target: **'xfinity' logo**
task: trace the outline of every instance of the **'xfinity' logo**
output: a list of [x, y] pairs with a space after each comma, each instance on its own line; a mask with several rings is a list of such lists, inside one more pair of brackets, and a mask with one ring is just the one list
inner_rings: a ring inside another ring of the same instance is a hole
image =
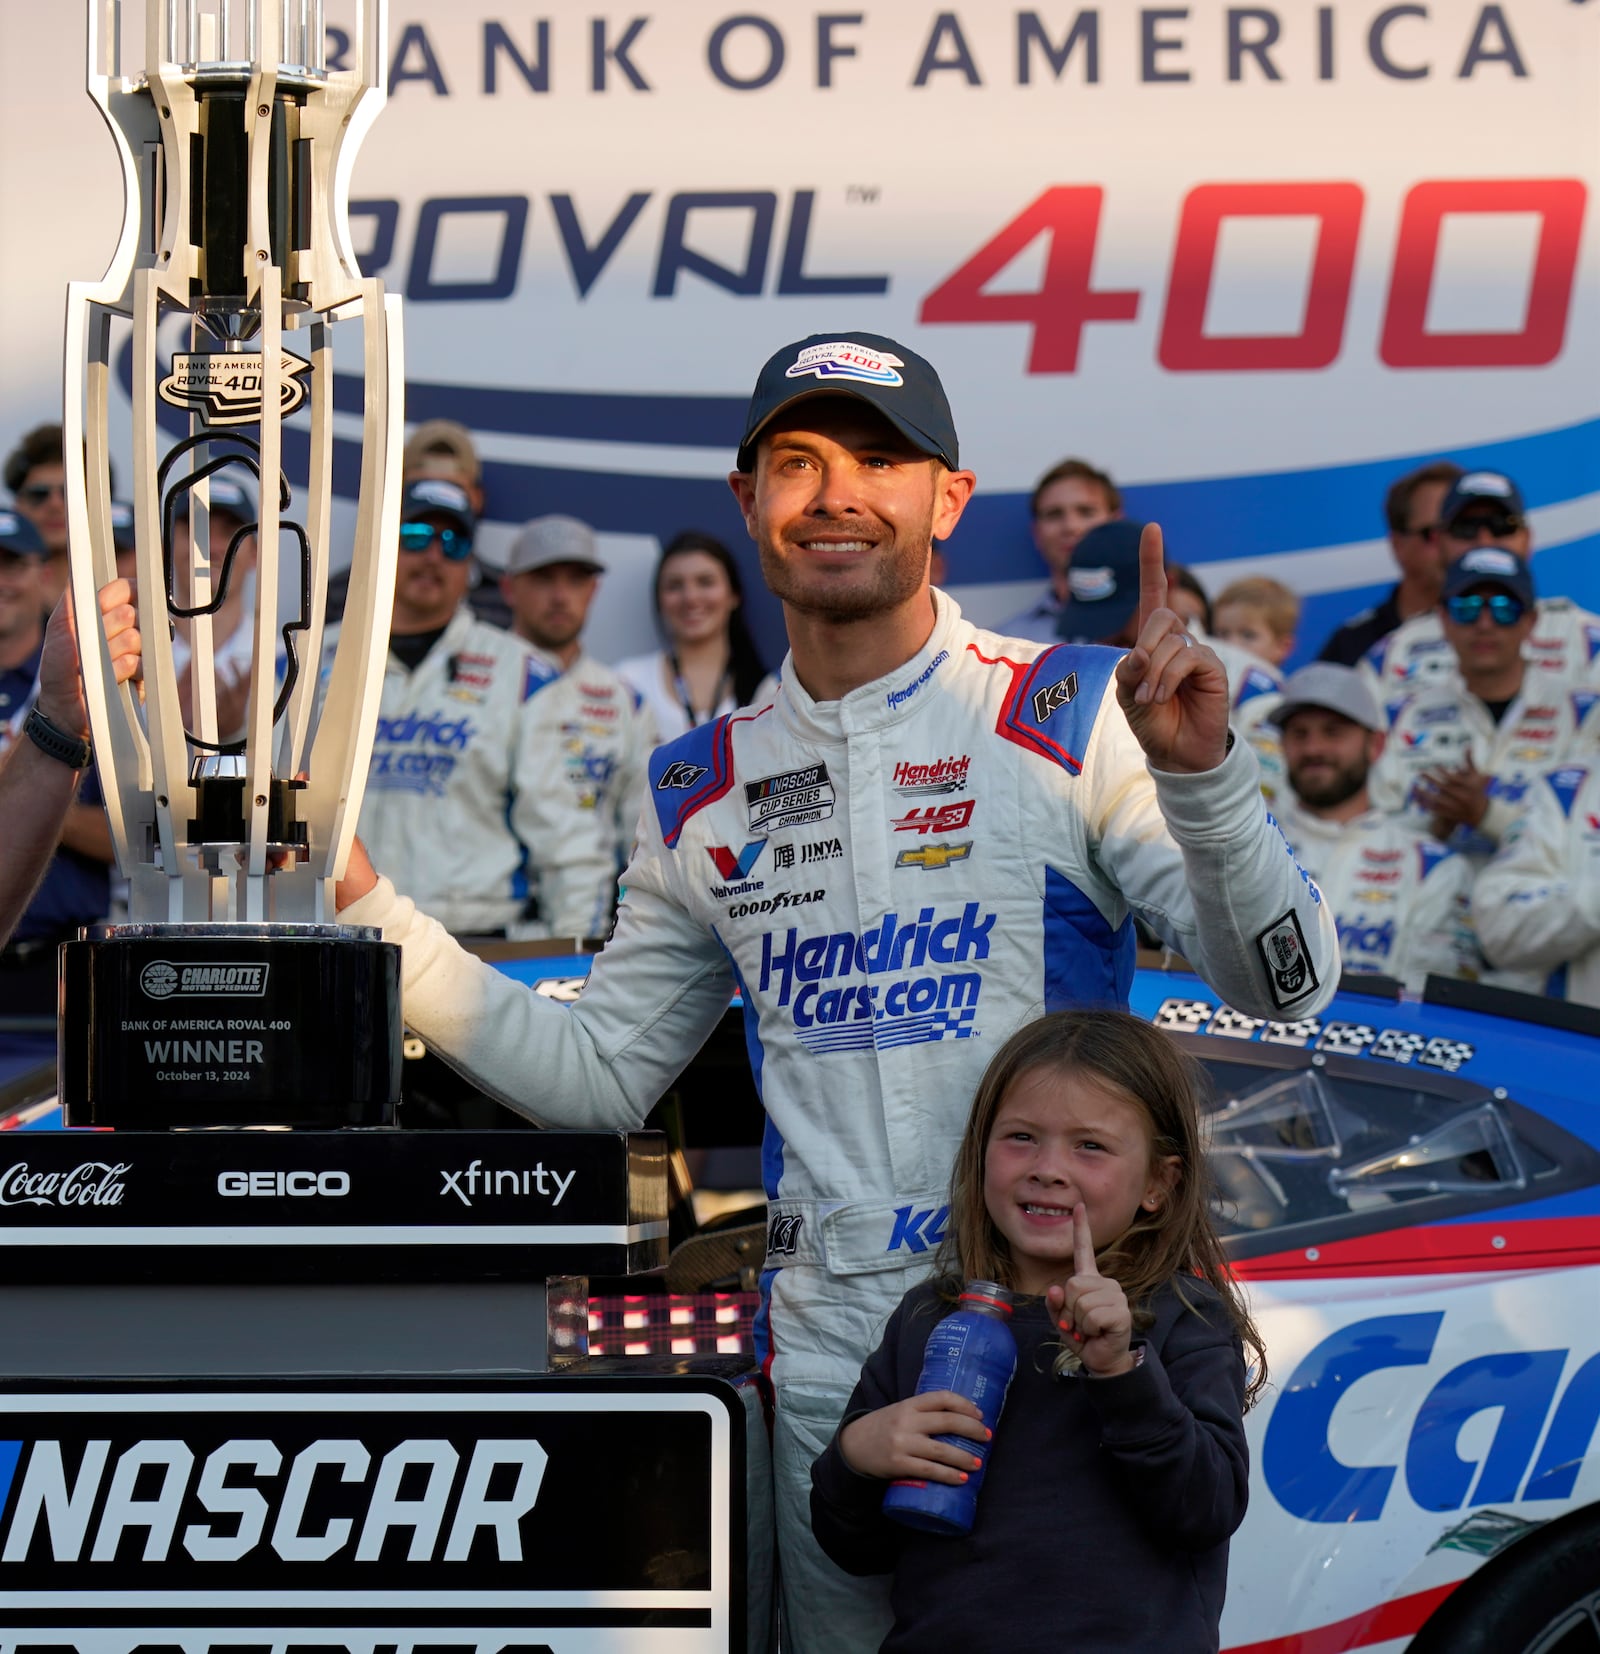
[[577, 1175], [575, 1169], [564, 1176], [541, 1162], [533, 1168], [491, 1170], [475, 1159], [465, 1170], [443, 1171], [440, 1195], [453, 1194], [466, 1206], [473, 1206], [473, 1196], [550, 1196], [550, 1182], [555, 1186], [553, 1205], [559, 1205]]

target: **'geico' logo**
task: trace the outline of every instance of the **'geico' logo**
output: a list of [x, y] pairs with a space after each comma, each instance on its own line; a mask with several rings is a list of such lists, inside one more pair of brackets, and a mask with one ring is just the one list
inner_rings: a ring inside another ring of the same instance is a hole
[[[271, 1439], [233, 1439], [201, 1458], [182, 1439], [144, 1440], [119, 1453], [108, 1473], [111, 1443], [102, 1439], [85, 1442], [80, 1460], [69, 1474], [61, 1440], [0, 1441], [0, 1506], [21, 1450], [28, 1448], [0, 1564], [75, 1563], [86, 1553], [90, 1563], [136, 1559], [150, 1565], [182, 1560], [179, 1549], [198, 1562], [271, 1562], [379, 1561], [391, 1529], [405, 1533], [409, 1562], [467, 1562], [480, 1534], [490, 1534], [500, 1563], [523, 1561], [521, 1522], [535, 1504], [547, 1463], [546, 1451], [534, 1440], [477, 1440], [467, 1461], [448, 1439], [405, 1439], [385, 1452], [373, 1473], [373, 1455], [359, 1439], [313, 1440], [289, 1458]], [[220, 1521], [183, 1520], [204, 1514]]]
[[278, 1171], [230, 1172], [226, 1171], [218, 1174], [217, 1191], [220, 1195], [233, 1197], [344, 1196], [350, 1192], [350, 1178], [347, 1172]]

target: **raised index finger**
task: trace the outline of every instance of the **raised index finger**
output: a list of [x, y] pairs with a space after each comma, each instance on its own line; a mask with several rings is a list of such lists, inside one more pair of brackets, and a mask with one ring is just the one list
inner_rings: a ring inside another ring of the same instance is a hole
[[1139, 547], [1140, 589], [1139, 608], [1139, 631], [1141, 636], [1152, 614], [1159, 609], [1165, 608], [1167, 599], [1167, 583], [1164, 566], [1164, 540], [1159, 524], [1149, 523], [1142, 530]]
[[1074, 1275], [1079, 1276], [1094, 1276], [1098, 1274], [1095, 1258], [1095, 1251], [1085, 1205], [1081, 1201], [1075, 1206], [1073, 1215], [1074, 1235]]

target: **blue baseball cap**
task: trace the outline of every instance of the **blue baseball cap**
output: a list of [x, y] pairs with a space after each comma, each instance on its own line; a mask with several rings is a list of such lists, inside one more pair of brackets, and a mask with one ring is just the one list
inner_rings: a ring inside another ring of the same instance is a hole
[[1520, 518], [1526, 515], [1523, 498], [1515, 483], [1508, 476], [1495, 471], [1477, 470], [1467, 472], [1457, 479], [1443, 499], [1439, 511], [1439, 521], [1448, 529], [1460, 515], [1476, 505], [1498, 505], [1505, 511]]
[[[213, 475], [208, 479], [210, 512], [214, 515], [220, 514], [230, 517], [240, 526], [257, 521], [255, 499], [242, 484], [224, 475]], [[186, 488], [175, 503], [176, 517], [185, 518], [189, 515], [191, 491]]]
[[752, 394], [736, 460], [738, 470], [749, 473], [754, 467], [756, 442], [761, 431], [779, 414], [801, 400], [825, 394], [848, 396], [870, 404], [919, 450], [942, 461], [949, 469], [960, 469], [958, 440], [948, 400], [937, 372], [922, 356], [892, 339], [871, 333], [842, 331], [812, 335], [778, 350], [763, 366]]
[[1535, 586], [1529, 561], [1501, 547], [1485, 545], [1474, 547], [1446, 568], [1442, 597], [1447, 600], [1480, 586], [1495, 586], [1507, 591], [1529, 606], [1535, 603]]
[[1120, 518], [1096, 525], [1082, 536], [1075, 546], [1067, 576], [1069, 596], [1058, 617], [1057, 636], [1065, 640], [1096, 642], [1117, 636], [1137, 611], [1140, 591], [1139, 548], [1144, 523]]
[[0, 550], [14, 555], [44, 558], [48, 555], [47, 549], [33, 524], [19, 513], [8, 508], [0, 508]]
[[469, 496], [461, 486], [444, 478], [427, 478], [414, 481], [405, 486], [402, 498], [401, 522], [406, 523], [444, 519], [456, 526], [471, 541], [475, 533], [476, 519]]

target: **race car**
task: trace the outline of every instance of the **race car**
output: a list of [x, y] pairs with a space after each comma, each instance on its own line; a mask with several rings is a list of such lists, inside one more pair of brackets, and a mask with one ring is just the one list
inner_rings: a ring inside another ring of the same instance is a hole
[[[1215, 1087], [1205, 1120], [1219, 1225], [1267, 1346], [1270, 1384], [1246, 1423], [1253, 1457], [1250, 1510], [1235, 1542], [1222, 1632], [1225, 1654], [1399, 1654], [1600, 1654], [1600, 1114], [1589, 1078], [1600, 1066], [1600, 1017], [1565, 1005], [1432, 978], [1421, 1000], [1378, 978], [1349, 978], [1323, 1017], [1280, 1023], [1238, 1014], [1187, 972], [1144, 966], [1136, 974], [1131, 1005], [1204, 1063]], [[675, 1341], [701, 1320], [722, 1349], [747, 1337], [754, 1294], [707, 1278], [698, 1258], [738, 1259], [737, 1235], [752, 1231], [752, 1269], [762, 1254], [760, 1210], [718, 1232], [694, 1234], [690, 1206], [679, 1202], [675, 1280], [610, 1283], [591, 1303], [592, 1339], [614, 1326], [622, 1349], [647, 1347], [650, 1324]], [[757, 1140], [761, 1112], [743, 1062], [739, 1012], [736, 1007], [678, 1083], [684, 1140], [693, 1150]], [[558, 1001], [580, 994], [590, 957], [507, 953], [497, 965]], [[0, 1095], [0, 1129], [60, 1129], [48, 1076]], [[487, 1102], [417, 1087], [410, 1123], [447, 1124], [451, 1112]]]

